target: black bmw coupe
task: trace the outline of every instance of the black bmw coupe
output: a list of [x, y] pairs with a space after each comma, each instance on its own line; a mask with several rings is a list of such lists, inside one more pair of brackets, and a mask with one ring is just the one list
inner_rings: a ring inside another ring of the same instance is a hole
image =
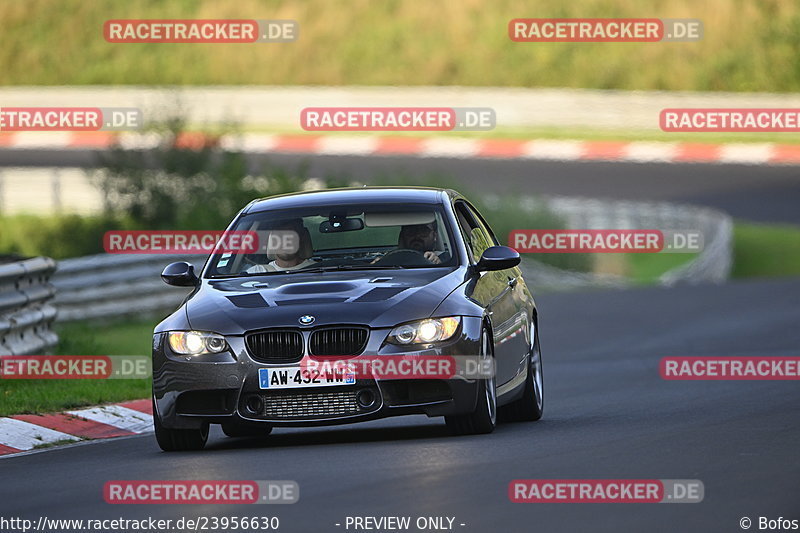
[[[260, 235], [258, 248], [243, 250], [216, 250], [197, 275], [189, 262], [167, 265], [161, 277], [167, 284], [194, 288], [182, 305], [155, 328], [153, 343], [153, 391], [155, 435], [163, 451], [201, 449], [207, 441], [209, 424], [220, 424], [226, 436], [267, 435], [274, 426], [305, 426], [349, 423], [407, 414], [442, 416], [455, 434], [492, 433], [498, 421], [540, 420], [543, 410], [543, 384], [537, 309], [519, 268], [520, 257], [515, 250], [501, 245], [480, 213], [457, 191], [430, 188], [362, 187], [288, 194], [250, 202], [235, 218], [227, 230]], [[449, 362], [470, 359], [489, 363], [483, 373], [405, 373], [401, 364], [393, 375], [352, 370], [363, 360], [375, 363], [427, 361], [438, 357]], [[323, 371], [313, 369], [333, 358], [346, 365]]]

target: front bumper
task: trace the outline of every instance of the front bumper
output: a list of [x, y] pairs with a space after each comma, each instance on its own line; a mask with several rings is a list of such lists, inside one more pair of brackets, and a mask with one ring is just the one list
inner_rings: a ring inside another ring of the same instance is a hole
[[[430, 417], [471, 413], [475, 409], [478, 391], [477, 381], [460, 378], [446, 379], [358, 379], [355, 385], [275, 390], [259, 389], [258, 368], [295, 366], [259, 363], [249, 356], [243, 336], [227, 336], [232, 351], [193, 359], [173, 353], [165, 341], [166, 334], [160, 333], [154, 336], [153, 353], [153, 394], [157, 416], [164, 427], [175, 429], [197, 428], [206, 423], [259, 423], [289, 427], [343, 424], [409, 414], [424, 414]], [[383, 343], [390, 329], [372, 329], [364, 354], [418, 356], [458, 356], [479, 354], [482, 320], [477, 317], [463, 317], [459, 331], [454, 339], [442, 344], [412, 351]]]

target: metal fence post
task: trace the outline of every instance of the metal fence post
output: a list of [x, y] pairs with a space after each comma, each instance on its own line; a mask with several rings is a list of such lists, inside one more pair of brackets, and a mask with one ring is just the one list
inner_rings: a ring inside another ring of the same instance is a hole
[[52, 201], [53, 211], [60, 214], [62, 211], [61, 184], [61, 176], [59, 168], [56, 167], [52, 169], [51, 179]]

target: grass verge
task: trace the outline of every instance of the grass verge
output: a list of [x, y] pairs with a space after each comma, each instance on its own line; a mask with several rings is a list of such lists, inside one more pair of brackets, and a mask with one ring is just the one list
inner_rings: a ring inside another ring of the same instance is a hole
[[628, 276], [634, 283], [646, 285], [657, 283], [660, 276], [668, 271], [687, 263], [696, 257], [696, 254], [676, 253], [638, 253], [636, 254], [623, 254], [628, 267]]
[[[278, 135], [340, 137], [404, 137], [419, 138], [442, 137], [452, 138], [531, 141], [532, 140], [563, 140], [625, 142], [664, 142], [710, 144], [753, 143], [800, 144], [800, 133], [758, 132], [727, 133], [721, 132], [665, 132], [654, 130], [569, 128], [546, 127], [518, 128], [499, 127], [493, 130], [477, 132], [462, 131], [458, 132], [393, 132], [386, 134], [371, 132], [306, 132], [296, 128], [269, 127], [264, 125], [242, 124], [237, 134], [258, 133]], [[195, 123], [189, 125], [188, 130], [212, 134], [217, 132], [206, 124]]]
[[788, 225], [770, 225], [739, 222], [734, 226], [734, 256], [732, 278], [773, 277], [794, 276], [800, 274], [800, 227]]
[[[75, 380], [40, 380], [3, 380], [0, 396], [0, 417], [14, 414], [54, 412], [107, 403], [112, 403], [150, 397], [151, 379]], [[124, 321], [102, 324], [79, 322], [56, 326], [61, 342], [56, 353], [60, 355], [150, 355], [153, 331], [157, 319]]]

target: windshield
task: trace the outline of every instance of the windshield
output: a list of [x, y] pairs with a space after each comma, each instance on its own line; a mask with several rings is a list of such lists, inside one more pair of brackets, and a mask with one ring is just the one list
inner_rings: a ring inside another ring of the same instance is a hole
[[206, 274], [207, 278], [334, 270], [451, 267], [457, 263], [453, 253], [452, 234], [439, 207], [430, 205], [396, 204], [379, 204], [363, 206], [332, 206], [250, 213], [240, 217], [230, 230], [248, 232], [257, 239], [257, 246], [212, 255]]

